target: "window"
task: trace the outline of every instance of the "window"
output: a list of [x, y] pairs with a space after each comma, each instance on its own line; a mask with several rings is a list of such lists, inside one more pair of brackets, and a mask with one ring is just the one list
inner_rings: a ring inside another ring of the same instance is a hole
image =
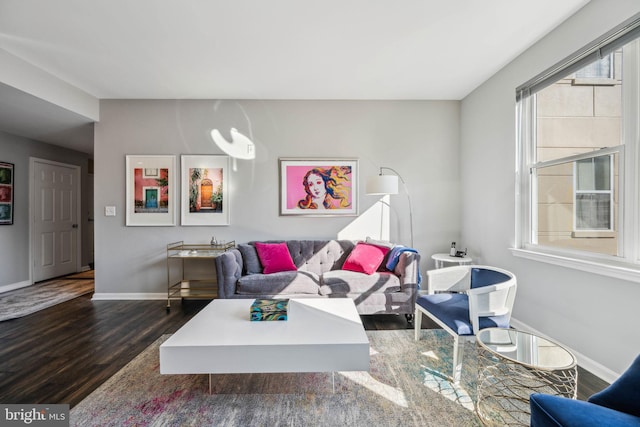
[[612, 163], [613, 155], [606, 155], [575, 161], [574, 174], [575, 181], [574, 188], [575, 230], [601, 230], [612, 231], [614, 208], [613, 202], [612, 179], [613, 167]]
[[517, 89], [518, 165], [517, 221], [518, 225], [516, 255], [533, 257], [579, 268], [586, 263], [604, 268], [632, 268], [633, 280], [640, 281], [640, 212], [637, 194], [639, 190], [638, 119], [640, 99], [640, 41], [640, 17], [632, 22], [611, 32], [598, 41]]
[[613, 55], [609, 54], [602, 58], [576, 71], [575, 76], [576, 79], [614, 79], [613, 64]]

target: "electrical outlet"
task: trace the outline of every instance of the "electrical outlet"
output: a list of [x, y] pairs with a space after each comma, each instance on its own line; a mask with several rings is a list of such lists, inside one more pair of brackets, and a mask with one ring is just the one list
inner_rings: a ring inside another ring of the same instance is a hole
[[105, 206], [105, 216], [116, 216], [116, 207], [114, 206]]

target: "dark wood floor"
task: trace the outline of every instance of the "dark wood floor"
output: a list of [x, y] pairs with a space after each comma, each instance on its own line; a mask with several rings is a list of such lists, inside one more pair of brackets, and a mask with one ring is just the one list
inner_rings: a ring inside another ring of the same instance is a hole
[[[175, 302], [171, 311], [167, 313], [165, 309], [166, 301], [92, 301], [89, 294], [22, 318], [0, 322], [0, 403], [68, 403], [73, 407], [163, 334], [174, 332], [209, 302], [193, 301]], [[367, 330], [401, 329], [410, 327], [403, 316], [377, 315], [363, 317], [363, 322]], [[606, 383], [584, 370], [579, 371], [578, 397], [582, 399], [605, 387]], [[425, 319], [423, 327], [432, 328]]]

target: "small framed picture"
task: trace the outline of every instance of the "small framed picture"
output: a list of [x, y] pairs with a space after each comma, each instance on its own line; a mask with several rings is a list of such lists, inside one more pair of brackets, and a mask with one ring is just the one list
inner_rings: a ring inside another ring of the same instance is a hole
[[14, 181], [14, 164], [5, 162], [0, 162], [0, 225], [13, 225], [14, 195], [14, 189], [13, 185]]
[[279, 160], [280, 182], [280, 215], [333, 216], [356, 216], [358, 212], [358, 163], [357, 159], [291, 159], [283, 158]]
[[175, 205], [177, 196], [176, 185], [176, 157], [169, 155], [152, 155], [146, 156], [126, 155], [126, 226], [175, 226]]
[[229, 156], [215, 155], [181, 155], [181, 225], [225, 226], [230, 224]]

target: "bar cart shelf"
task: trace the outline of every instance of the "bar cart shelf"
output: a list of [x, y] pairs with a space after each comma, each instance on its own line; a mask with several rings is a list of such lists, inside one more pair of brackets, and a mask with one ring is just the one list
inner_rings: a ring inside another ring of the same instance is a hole
[[[218, 295], [218, 286], [215, 278], [193, 278], [189, 270], [190, 265], [190, 260], [205, 259], [210, 259], [211, 261], [218, 256], [231, 248], [235, 247], [235, 241], [217, 244], [186, 244], [182, 241], [167, 244], [167, 302], [166, 311], [170, 312], [172, 300], [193, 299], [215, 299]], [[180, 269], [180, 273], [176, 276], [176, 269]]]

